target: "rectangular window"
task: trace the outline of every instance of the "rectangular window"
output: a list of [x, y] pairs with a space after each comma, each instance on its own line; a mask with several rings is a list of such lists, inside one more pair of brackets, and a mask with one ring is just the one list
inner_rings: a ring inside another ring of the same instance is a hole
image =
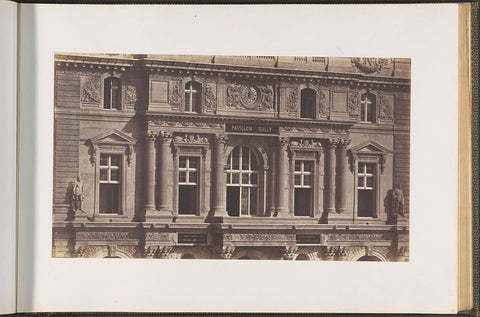
[[100, 157], [99, 176], [100, 189], [99, 212], [109, 214], [119, 214], [120, 199], [121, 173], [121, 155], [117, 154], [101, 154]]
[[358, 163], [358, 180], [357, 184], [358, 194], [358, 217], [373, 217], [376, 215], [375, 192], [375, 183], [374, 179], [375, 173], [375, 163]]
[[196, 214], [198, 206], [198, 170], [199, 162], [197, 157], [180, 156], [179, 159], [178, 194], [178, 210], [179, 214]]
[[311, 216], [312, 200], [312, 180], [313, 162], [309, 161], [299, 161], [295, 161], [294, 176], [294, 216]]

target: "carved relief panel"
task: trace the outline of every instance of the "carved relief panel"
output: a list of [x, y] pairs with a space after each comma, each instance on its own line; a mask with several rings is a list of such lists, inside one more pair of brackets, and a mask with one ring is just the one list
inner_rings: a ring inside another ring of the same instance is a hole
[[274, 110], [274, 90], [273, 85], [268, 83], [254, 84], [246, 84], [234, 82], [226, 85], [226, 107], [231, 109], [242, 110], [272, 111]]
[[101, 78], [99, 75], [93, 75], [89, 76], [81, 76], [81, 91], [80, 98], [83, 105], [86, 106], [98, 107], [102, 100], [102, 96], [101, 95], [102, 91]]

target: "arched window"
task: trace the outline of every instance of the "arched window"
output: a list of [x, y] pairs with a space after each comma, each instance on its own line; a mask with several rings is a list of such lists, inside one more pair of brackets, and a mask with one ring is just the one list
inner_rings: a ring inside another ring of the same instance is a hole
[[380, 259], [374, 256], [363, 256], [356, 261], [381, 261]]
[[227, 211], [229, 216], [240, 216], [257, 215], [258, 205], [258, 168], [257, 159], [253, 152], [248, 148], [243, 146], [238, 146], [233, 149], [228, 158], [227, 165]]
[[185, 107], [184, 111], [187, 112], [200, 112], [201, 98], [201, 84], [197, 82], [193, 81], [192, 81], [185, 83]]
[[121, 110], [121, 79], [113, 77], [109, 77], [104, 80], [104, 109], [114, 109]]
[[195, 256], [189, 253], [185, 253], [187, 254], [183, 254], [181, 258], [182, 259], [195, 259]]
[[361, 96], [361, 120], [362, 122], [366, 122], [375, 123], [376, 121], [376, 96], [370, 93], [366, 93]]
[[300, 117], [303, 118], [308, 118], [315, 119], [316, 117], [316, 94], [315, 90], [308, 88], [306, 88], [301, 91], [301, 110]]

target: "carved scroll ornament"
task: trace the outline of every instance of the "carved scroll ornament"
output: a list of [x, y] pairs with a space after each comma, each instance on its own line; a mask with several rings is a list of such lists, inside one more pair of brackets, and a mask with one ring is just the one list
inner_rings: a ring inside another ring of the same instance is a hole
[[352, 65], [365, 74], [370, 74], [375, 73], [381, 71], [383, 67], [391, 63], [391, 59], [387, 58], [352, 58], [351, 61]]

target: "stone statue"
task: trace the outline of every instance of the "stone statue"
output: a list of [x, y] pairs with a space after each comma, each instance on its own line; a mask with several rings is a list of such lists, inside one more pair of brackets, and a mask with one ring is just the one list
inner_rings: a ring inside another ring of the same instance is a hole
[[82, 202], [84, 199], [84, 186], [82, 181], [81, 180], [80, 176], [77, 176], [73, 186], [72, 197], [72, 207], [74, 211], [79, 211], [77, 210], [83, 211], [82, 206]]
[[391, 193], [392, 197], [392, 212], [395, 213], [399, 214], [403, 216], [404, 214], [404, 196], [402, 188], [400, 183], [398, 183]]

